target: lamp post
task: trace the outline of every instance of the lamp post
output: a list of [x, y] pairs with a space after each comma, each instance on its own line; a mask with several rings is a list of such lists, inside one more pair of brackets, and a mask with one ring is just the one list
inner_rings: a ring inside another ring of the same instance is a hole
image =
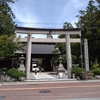
[[81, 66], [83, 69], [83, 60], [82, 47], [82, 40], [81, 33], [79, 34], [80, 38], [80, 51], [81, 57], [80, 55], [81, 59]]

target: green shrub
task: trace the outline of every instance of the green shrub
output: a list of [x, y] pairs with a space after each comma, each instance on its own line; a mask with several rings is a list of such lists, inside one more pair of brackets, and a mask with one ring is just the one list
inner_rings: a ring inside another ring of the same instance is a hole
[[15, 68], [12, 68], [7, 71], [7, 75], [8, 75], [14, 78], [18, 79], [20, 77], [25, 77], [26, 76], [24, 72], [20, 72], [19, 70]]
[[95, 59], [95, 61], [92, 66], [92, 68], [93, 70], [97, 68], [98, 68], [99, 65], [97, 59]]
[[95, 68], [97, 69], [93, 69], [92, 71], [94, 74], [95, 75], [100, 75], [100, 68]]
[[83, 68], [77, 67], [73, 67], [71, 71], [73, 72], [71, 73], [74, 73], [77, 77], [81, 72], [85, 72], [85, 69]]
[[20, 72], [19, 78], [20, 77], [26, 77], [26, 74], [24, 72]]
[[17, 69], [13, 68], [12, 68], [7, 71], [7, 75], [8, 75], [17, 79], [19, 76], [19, 71]]
[[92, 72], [87, 74], [89, 76], [94, 76], [94, 73]]

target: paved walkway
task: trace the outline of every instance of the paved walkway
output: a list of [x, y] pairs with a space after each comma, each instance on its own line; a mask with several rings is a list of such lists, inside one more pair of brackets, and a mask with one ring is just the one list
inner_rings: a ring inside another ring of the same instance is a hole
[[[27, 81], [60, 81], [64, 80], [62, 81], [68, 80], [66, 81], [70, 80], [74, 81], [73, 80], [75, 81], [77, 79], [68, 79], [68, 77], [67, 73], [64, 73], [60, 75], [55, 72], [39, 72], [36, 74], [33, 72], [31, 72], [30, 75], [30, 80], [24, 80]], [[60, 78], [60, 76], [61, 76], [61, 77]]]
[[61, 74], [61, 77], [59, 76], [60, 75], [55, 72], [39, 72], [36, 74], [33, 72], [31, 72], [30, 75], [30, 79], [32, 80], [45, 79], [68, 79], [68, 75], [64, 73], [65, 74]]
[[53, 77], [49, 75], [48, 75], [45, 73], [37, 73], [35, 76], [34, 73], [31, 73], [34, 75], [35, 79], [55, 79], [55, 77]]

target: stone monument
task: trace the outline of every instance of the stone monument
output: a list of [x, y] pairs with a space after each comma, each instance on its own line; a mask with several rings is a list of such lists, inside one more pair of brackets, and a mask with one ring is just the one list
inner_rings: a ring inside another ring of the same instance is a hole
[[88, 49], [88, 43], [87, 39], [84, 39], [84, 55], [85, 67], [86, 71], [89, 71], [89, 62]]

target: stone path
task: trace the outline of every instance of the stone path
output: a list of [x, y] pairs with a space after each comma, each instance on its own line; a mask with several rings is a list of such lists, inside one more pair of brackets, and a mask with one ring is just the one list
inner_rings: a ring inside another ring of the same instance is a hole
[[35, 79], [56, 79], [50, 75], [48, 75], [45, 73], [37, 73], [36, 76], [33, 72], [32, 74], [34, 75]]
[[[59, 75], [58, 75], [54, 72], [39, 72], [36, 74], [33, 72], [31, 72], [30, 75], [30, 80], [55, 80], [60, 79], [59, 77]], [[64, 74], [63, 73], [63, 78], [61, 78], [62, 79], [68, 79], [68, 75]]]

